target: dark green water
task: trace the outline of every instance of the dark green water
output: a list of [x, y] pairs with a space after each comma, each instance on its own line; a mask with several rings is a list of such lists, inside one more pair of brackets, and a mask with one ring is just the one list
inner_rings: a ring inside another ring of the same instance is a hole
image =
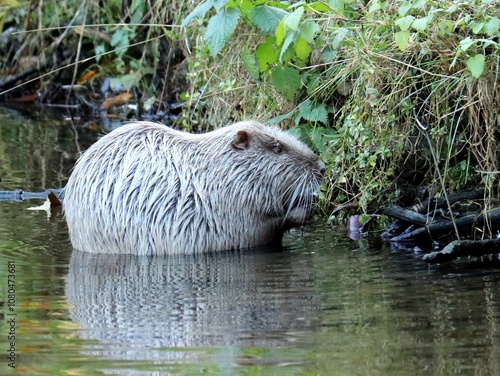
[[[500, 375], [500, 269], [490, 265], [463, 261], [448, 265], [427, 267], [416, 254], [393, 251], [388, 246], [376, 246], [365, 240], [352, 241], [340, 230], [335, 231], [320, 225], [315, 232], [290, 234], [284, 241], [291, 248], [284, 252], [260, 251], [190, 257], [165, 258], [94, 256], [72, 251], [64, 221], [60, 214], [27, 209], [42, 204], [40, 200], [0, 202], [0, 374], [55, 375], [196, 375]], [[87, 131], [79, 131], [62, 121], [28, 120], [0, 110], [0, 190], [19, 188], [34, 190], [63, 186], [79, 149], [85, 149]], [[9, 367], [11, 351], [17, 368]]]

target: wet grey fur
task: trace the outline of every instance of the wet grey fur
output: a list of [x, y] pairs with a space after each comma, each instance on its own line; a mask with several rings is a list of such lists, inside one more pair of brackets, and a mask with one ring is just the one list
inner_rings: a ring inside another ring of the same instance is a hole
[[174, 130], [163, 125], [149, 122], [136, 122], [121, 127], [105, 136], [89, 148], [78, 161], [66, 187], [64, 209], [72, 243], [75, 248], [86, 252], [124, 254], [187, 254], [234, 249], [240, 249], [281, 243], [283, 232], [306, 222], [310, 218], [314, 197], [319, 191], [324, 165], [310, 149], [291, 135], [273, 127], [268, 127], [256, 122], [247, 121], [237, 123], [208, 133], [197, 135]]

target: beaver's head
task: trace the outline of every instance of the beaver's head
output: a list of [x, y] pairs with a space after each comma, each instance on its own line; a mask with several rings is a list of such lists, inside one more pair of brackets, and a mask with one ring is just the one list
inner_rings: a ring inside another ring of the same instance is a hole
[[260, 206], [264, 215], [271, 217], [277, 217], [283, 219], [283, 226], [288, 228], [303, 224], [312, 214], [313, 205], [317, 198], [323, 176], [325, 172], [325, 165], [313, 151], [302, 142], [290, 134], [275, 127], [269, 127], [256, 122], [243, 122], [234, 124], [232, 149], [240, 166], [235, 166], [241, 175], [241, 195], [245, 194], [242, 189], [246, 189], [250, 202]]

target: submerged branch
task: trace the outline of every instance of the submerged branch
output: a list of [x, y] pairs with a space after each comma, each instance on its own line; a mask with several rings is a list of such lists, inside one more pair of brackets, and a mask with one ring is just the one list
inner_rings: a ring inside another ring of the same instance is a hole
[[418, 240], [424, 238], [431, 240], [433, 236], [447, 232], [454, 229], [455, 227], [459, 229], [469, 228], [475, 225], [482, 225], [486, 220], [493, 221], [500, 221], [500, 208], [496, 208], [483, 214], [465, 216], [454, 221], [449, 220], [445, 222], [435, 223], [417, 229], [413, 231], [396, 236], [390, 239], [391, 242], [409, 241]]
[[480, 256], [490, 254], [500, 253], [500, 239], [487, 239], [485, 240], [480, 240], [476, 241], [470, 240], [456, 240], [447, 245], [443, 250], [427, 254], [423, 256], [423, 260], [429, 263], [442, 263], [452, 261], [460, 257], [467, 256]]

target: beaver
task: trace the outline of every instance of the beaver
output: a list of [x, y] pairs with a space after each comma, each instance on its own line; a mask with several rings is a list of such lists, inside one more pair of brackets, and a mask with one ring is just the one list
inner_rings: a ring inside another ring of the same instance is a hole
[[204, 252], [251, 248], [268, 245], [280, 245], [285, 231], [302, 225], [309, 221], [326, 166], [306, 145], [291, 135], [275, 127], [267, 126], [255, 121], [243, 121], [203, 134], [190, 134], [153, 122], [139, 121], [124, 125], [104, 136], [87, 150], [76, 163], [65, 190], [64, 209], [72, 244], [76, 249], [93, 253], [136, 254], [194, 254]]

